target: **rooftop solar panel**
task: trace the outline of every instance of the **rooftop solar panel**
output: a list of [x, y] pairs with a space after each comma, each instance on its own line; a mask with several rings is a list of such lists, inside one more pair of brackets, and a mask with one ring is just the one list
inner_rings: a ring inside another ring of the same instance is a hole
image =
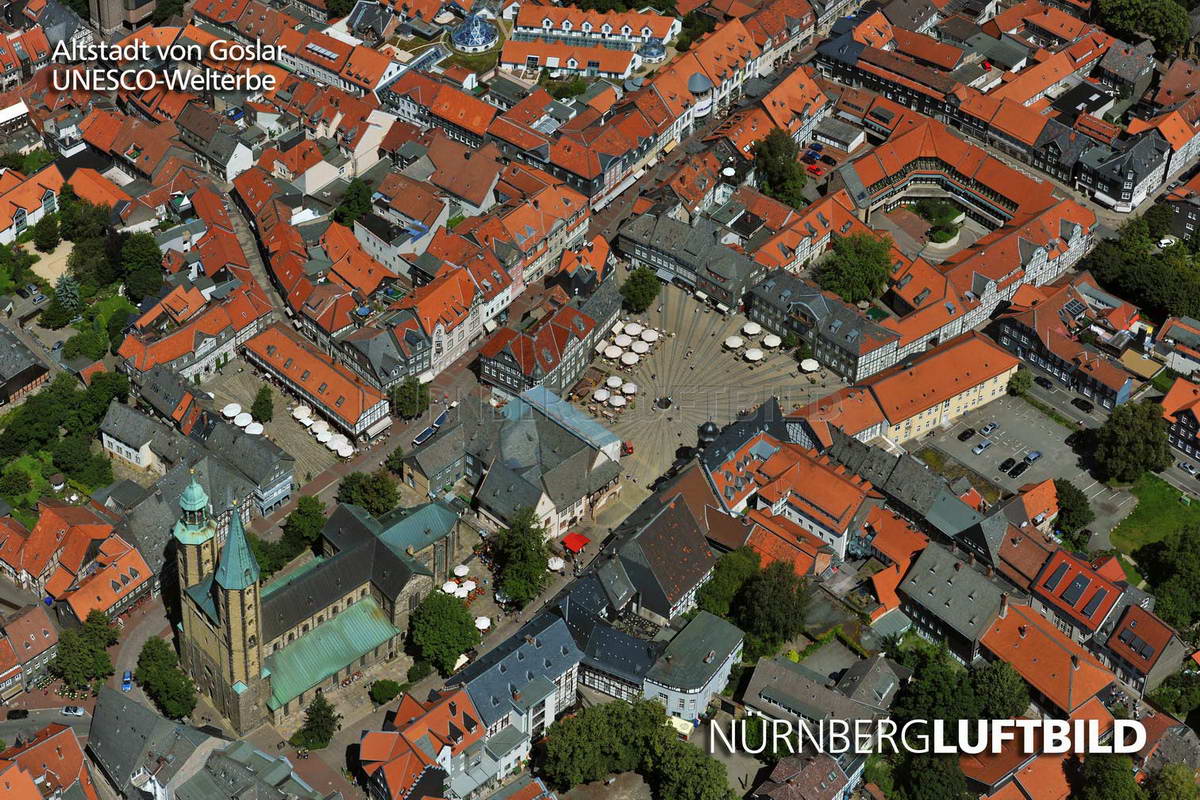
[[1084, 575], [1078, 575], [1071, 582], [1061, 596], [1064, 602], [1073, 607], [1079, 600], [1090, 583], [1090, 579]]
[[1108, 592], [1106, 589], [1098, 589], [1088, 602], [1082, 612], [1085, 617], [1089, 617], [1096, 612], [1100, 605], [1106, 597]]
[[1068, 567], [1067, 563], [1059, 563], [1059, 565], [1043, 585], [1047, 591], [1053, 591], [1061, 580]]

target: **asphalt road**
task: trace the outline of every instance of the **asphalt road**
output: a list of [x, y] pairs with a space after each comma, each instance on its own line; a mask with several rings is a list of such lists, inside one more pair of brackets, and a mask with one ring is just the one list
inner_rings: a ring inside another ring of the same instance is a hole
[[67, 716], [61, 713], [60, 709], [55, 709], [30, 710], [28, 718], [21, 720], [8, 720], [0, 721], [0, 737], [10, 746], [18, 736], [26, 736], [31, 735], [52, 723], [59, 723], [71, 726], [79, 737], [87, 738], [92, 718], [88, 713], [81, 717]]

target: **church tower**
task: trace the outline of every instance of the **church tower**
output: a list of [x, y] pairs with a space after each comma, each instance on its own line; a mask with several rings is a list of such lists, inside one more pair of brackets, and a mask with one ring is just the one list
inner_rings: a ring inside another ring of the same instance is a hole
[[256, 682], [261, 677], [262, 661], [260, 634], [261, 605], [259, 596], [260, 580], [260, 568], [250, 549], [240, 516], [240, 510], [235, 506], [231, 515], [228, 537], [220, 555], [212, 586], [225, 651], [222, 666], [226, 671], [225, 679], [237, 689], [239, 683], [243, 688]]
[[180, 499], [182, 515], [174, 526], [173, 535], [176, 545], [177, 571], [180, 587], [185, 589], [196, 585], [213, 572], [216, 566], [217, 544], [216, 527], [212, 519], [210, 503], [205, 492], [193, 475], [191, 481], [184, 491]]

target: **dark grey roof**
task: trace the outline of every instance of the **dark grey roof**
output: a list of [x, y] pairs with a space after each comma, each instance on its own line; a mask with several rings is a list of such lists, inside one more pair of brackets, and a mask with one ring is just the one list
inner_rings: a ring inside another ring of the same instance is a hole
[[162, 365], [157, 365], [137, 376], [139, 397], [150, 406], [161, 417], [170, 419], [174, 411], [188, 394], [192, 394], [202, 406], [207, 406], [207, 396], [192, 389], [183, 377]]
[[1003, 588], [952, 552], [937, 544], [931, 543], [922, 552], [899, 587], [899, 591], [913, 603], [971, 642], [978, 642], [1000, 610]]
[[[175, 788], [174, 797], [180, 800], [210, 800], [221, 797], [261, 800], [322, 800], [323, 795], [309, 785], [293, 771], [290, 763], [281, 755], [270, 755], [257, 749], [246, 740], [231, 743], [222, 750], [212, 752], [202, 767], [192, 776]], [[340, 793], [333, 793], [330, 798], [341, 797]]]
[[667, 645], [662, 655], [646, 675], [646, 681], [683, 691], [699, 690], [708, 683], [731, 655], [740, 649], [744, 636], [741, 630], [725, 620], [706, 611], [700, 611]]
[[168, 720], [149, 708], [134, 701], [129, 695], [106, 686], [101, 688], [89, 731], [87, 748], [93, 759], [113, 785], [127, 798], [141, 795], [131, 783], [129, 778], [143, 768], [154, 772], [164, 785], [182, 768], [196, 749], [213, 738], [195, 728]]
[[625, 572], [638, 594], [641, 605], [667, 619], [672, 618], [672, 607], [699, 584], [712, 569], [716, 560], [707, 542], [705, 532], [681, 497], [658, 507], [657, 513], [639, 530], [623, 542], [617, 551]]
[[1118, 39], [1113, 42], [1102, 57], [1099, 64], [1100, 69], [1110, 73], [1127, 82], [1134, 83], [1155, 67], [1154, 54], [1155, 50], [1153, 40], [1147, 39], [1134, 47]]
[[211, 412], [205, 412], [191, 434], [192, 438], [202, 442], [210, 451], [220, 454], [251, 480], [260, 487], [270, 486], [292, 472], [295, 464], [295, 459], [266, 437], [250, 435]]
[[490, 726], [512, 711], [522, 712], [518, 696], [532, 683], [555, 679], [582, 660], [583, 654], [575, 643], [564, 620], [553, 614], [543, 614], [536, 617], [499, 645], [450, 679], [450, 684], [466, 688], [484, 724]]
[[[712, 273], [723, 288], [739, 299], [748, 289], [751, 278], [761, 271], [761, 267], [746, 255], [722, 244], [718, 239], [723, 228], [707, 217], [698, 217], [691, 226], [664, 214], [642, 214], [622, 225], [619, 231], [620, 237], [669, 254], [681, 265], [697, 274]], [[627, 245], [622, 245], [622, 249], [628, 249]]]
[[849, 720], [870, 720], [886, 716], [886, 712], [871, 704], [863, 703], [848, 697], [820, 675], [784, 657], [763, 659], [758, 662], [742, 695], [743, 703], [767, 716], [778, 719], [819, 721], [832, 719]]
[[882, 5], [882, 13], [893, 26], [913, 31], [928, 25], [939, 15], [939, 10], [928, 0], [891, 0]]
[[900, 686], [912, 676], [912, 670], [880, 654], [861, 660], [850, 666], [838, 680], [837, 687], [842, 693], [854, 700], [886, 710], [889, 708]]
[[6, 325], [0, 324], [0, 383], [7, 382], [24, 373], [32, 374], [40, 374], [47, 371], [45, 364], [30, 351]]
[[1167, 157], [1169, 145], [1154, 128], [1130, 139], [1118, 142], [1115, 148], [1101, 144], [1088, 149], [1080, 158], [1083, 166], [1108, 181], [1118, 184], [1131, 180], [1135, 186], [1161, 166]]
[[[863, 351], [864, 342], [873, 342], [872, 349], [899, 339], [899, 334], [884, 328], [832, 294], [784, 270], [775, 270], [750, 289], [748, 300], [752, 308], [764, 305], [781, 312], [787, 317], [799, 316], [814, 328], [819, 338], [843, 351], [848, 351], [856, 356]], [[783, 257], [791, 259], [791, 252], [780, 252]], [[847, 176], [854, 174], [852, 169], [846, 169]]]
[[646, 674], [655, 663], [666, 644], [638, 638], [615, 628], [606, 620], [607, 599], [596, 575], [589, 572], [572, 583], [557, 603], [557, 612], [567, 624], [573, 638], [584, 655], [582, 663], [587, 667], [640, 687]]
[[987, 60], [997, 66], [1009, 71], [1030, 57], [1030, 49], [1008, 35], [997, 38], [981, 32], [967, 38], [965, 48], [969, 51], [978, 52]]

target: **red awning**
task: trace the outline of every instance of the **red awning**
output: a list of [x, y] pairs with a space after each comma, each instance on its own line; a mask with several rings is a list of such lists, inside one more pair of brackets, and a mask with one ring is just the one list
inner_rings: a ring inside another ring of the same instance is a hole
[[572, 532], [563, 537], [562, 543], [565, 548], [574, 553], [581, 552], [590, 541], [590, 539], [584, 535], [577, 532]]

